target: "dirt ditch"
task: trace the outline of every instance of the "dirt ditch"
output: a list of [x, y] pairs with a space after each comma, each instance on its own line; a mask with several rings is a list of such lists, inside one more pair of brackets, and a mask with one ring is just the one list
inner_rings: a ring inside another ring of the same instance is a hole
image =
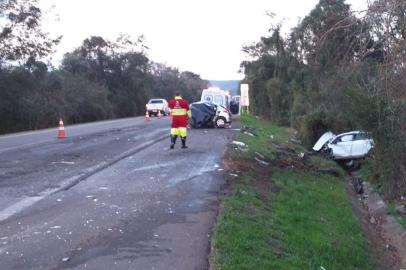
[[347, 191], [349, 195], [354, 212], [357, 216], [361, 225], [365, 237], [368, 241], [372, 257], [376, 258], [378, 269], [387, 270], [393, 270], [406, 269], [406, 230], [398, 223], [394, 217], [389, 214], [386, 204], [378, 194], [374, 192], [372, 186], [365, 181], [362, 185], [362, 190], [359, 186], [358, 175], [352, 171], [347, 179]]

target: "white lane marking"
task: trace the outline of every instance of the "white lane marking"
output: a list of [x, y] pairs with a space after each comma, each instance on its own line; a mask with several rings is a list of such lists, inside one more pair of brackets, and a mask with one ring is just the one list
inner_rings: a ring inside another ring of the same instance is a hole
[[1, 211], [0, 212], [0, 222], [5, 220], [11, 216], [17, 213], [43, 199], [45, 197], [41, 196], [37, 196], [39, 197], [28, 197], [24, 199], [23, 199], [16, 203]]

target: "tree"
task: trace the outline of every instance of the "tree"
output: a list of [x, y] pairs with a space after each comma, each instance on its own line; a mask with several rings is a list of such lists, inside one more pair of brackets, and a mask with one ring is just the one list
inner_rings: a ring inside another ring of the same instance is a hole
[[0, 17], [2, 20], [0, 35], [0, 64], [2, 64], [6, 61], [11, 61], [25, 64], [27, 62], [35, 62], [36, 59], [46, 56], [52, 51], [53, 46], [60, 42], [61, 37], [59, 37], [54, 39], [50, 38], [48, 34], [41, 30], [41, 18], [42, 14], [41, 10], [38, 6], [38, 0], [2, 0], [0, 3]]
[[387, 196], [405, 195], [406, 189], [406, 93], [406, 4], [404, 0], [375, 0], [361, 18], [354, 17], [349, 6], [344, 1], [320, 0], [314, 9], [293, 29], [288, 38], [281, 37], [277, 27], [272, 27], [269, 36], [261, 38], [260, 42], [243, 49], [254, 59], [241, 63], [245, 71], [245, 81], [251, 84], [251, 96], [253, 111], [276, 122], [289, 124], [299, 129], [300, 137], [311, 146], [324, 131], [342, 132], [355, 129], [371, 132], [375, 142], [375, 148], [370, 156], [373, 166], [373, 174], [377, 184]]

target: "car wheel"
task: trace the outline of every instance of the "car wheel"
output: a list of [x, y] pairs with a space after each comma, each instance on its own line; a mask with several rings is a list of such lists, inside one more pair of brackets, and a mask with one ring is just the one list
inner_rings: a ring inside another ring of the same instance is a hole
[[224, 128], [226, 124], [226, 119], [224, 117], [220, 116], [216, 118], [215, 123], [215, 127], [218, 128]]

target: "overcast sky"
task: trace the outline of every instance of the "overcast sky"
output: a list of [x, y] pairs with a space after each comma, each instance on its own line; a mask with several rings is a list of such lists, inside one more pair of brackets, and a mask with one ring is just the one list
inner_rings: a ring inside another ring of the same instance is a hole
[[[277, 14], [277, 20], [284, 19], [286, 28], [294, 27], [300, 18], [306, 16], [319, 0], [236, 0], [232, 1], [210, 0], [63, 0], [41, 0], [43, 9], [49, 12], [43, 26], [52, 34], [64, 35], [61, 43], [57, 48], [58, 52], [54, 57], [55, 63], [62, 58], [63, 53], [71, 51], [81, 45], [82, 41], [92, 35], [96, 35], [113, 40], [121, 33], [128, 34], [135, 38], [140, 35], [145, 35], [145, 45], [149, 46], [148, 55], [151, 60], [179, 68], [182, 71], [188, 70], [201, 75], [203, 79], [220, 80], [242, 79], [242, 75], [238, 73], [239, 65], [245, 56], [241, 51], [242, 46], [259, 40], [261, 36], [267, 35], [272, 20], [266, 15], [267, 11]], [[356, 10], [365, 9], [365, 0], [346, 0]]]

